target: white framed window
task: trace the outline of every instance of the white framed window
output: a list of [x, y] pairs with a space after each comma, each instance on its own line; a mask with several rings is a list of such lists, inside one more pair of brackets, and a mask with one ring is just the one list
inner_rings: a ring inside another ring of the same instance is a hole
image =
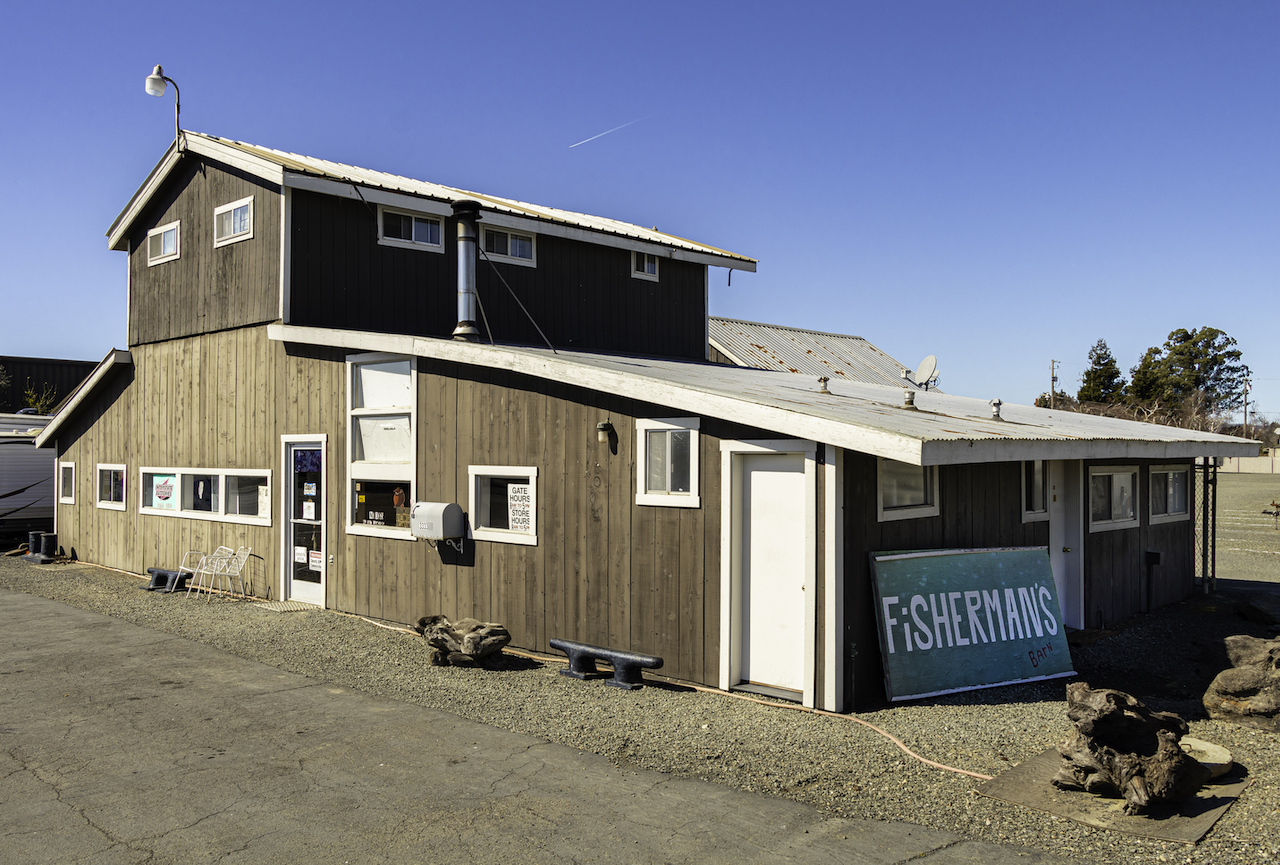
[[391, 209], [379, 205], [378, 233], [378, 242], [382, 245], [431, 251], [444, 253], [442, 218]]
[[416, 359], [394, 354], [369, 353], [348, 356], [347, 361], [348, 426], [347, 516], [346, 529], [348, 534], [413, 539], [409, 526], [409, 512], [415, 499], [416, 457]]
[[1150, 524], [1156, 524], [1190, 520], [1189, 492], [1190, 468], [1186, 465], [1153, 465], [1150, 469], [1150, 489], [1149, 502]]
[[938, 472], [935, 466], [918, 466], [878, 457], [877, 500], [878, 522], [930, 517], [939, 515]]
[[485, 466], [469, 466], [469, 515], [472, 539], [529, 545], [537, 545], [537, 467]]
[[267, 526], [271, 525], [271, 470], [152, 467], [141, 467], [139, 471], [139, 513], [145, 514]]
[[676, 507], [700, 507], [699, 478], [699, 418], [670, 418], [666, 419], [637, 419], [635, 423], [637, 440], [637, 487], [636, 504]]
[[488, 258], [497, 261], [528, 266], [536, 266], [536, 235], [519, 232], [504, 228], [492, 228], [481, 225], [481, 247]]
[[147, 237], [147, 261], [149, 267], [180, 258], [180, 220], [156, 227], [149, 231]]
[[75, 462], [58, 462], [58, 482], [59, 504], [75, 504]]
[[126, 466], [121, 464], [97, 464], [96, 469], [97, 476], [96, 493], [96, 507], [121, 511], [126, 510], [125, 489]]
[[253, 195], [215, 208], [214, 213], [214, 248], [252, 238], [253, 234]]
[[1022, 523], [1045, 521], [1049, 520], [1048, 505], [1049, 486], [1048, 473], [1048, 460], [1028, 460], [1021, 463], [1022, 475]]
[[632, 277], [659, 282], [659, 269], [658, 256], [650, 253], [632, 251]]
[[1089, 500], [1090, 532], [1103, 531], [1135, 527], [1139, 525], [1138, 480], [1138, 468], [1134, 466], [1091, 466], [1089, 472]]

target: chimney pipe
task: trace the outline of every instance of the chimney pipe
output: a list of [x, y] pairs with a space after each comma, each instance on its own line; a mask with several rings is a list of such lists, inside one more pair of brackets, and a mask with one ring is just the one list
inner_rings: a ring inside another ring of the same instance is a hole
[[453, 212], [457, 221], [458, 289], [458, 322], [452, 335], [455, 340], [478, 342], [480, 334], [476, 324], [477, 314], [476, 274], [477, 260], [477, 223], [480, 218], [480, 203], [473, 200], [461, 200], [453, 204]]

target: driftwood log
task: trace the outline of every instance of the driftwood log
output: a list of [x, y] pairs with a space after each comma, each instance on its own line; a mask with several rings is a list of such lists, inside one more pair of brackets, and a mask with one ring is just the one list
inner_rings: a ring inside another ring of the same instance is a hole
[[420, 617], [415, 628], [434, 649], [429, 662], [437, 666], [478, 666], [483, 659], [500, 652], [511, 641], [511, 635], [505, 627], [496, 623], [483, 623], [473, 618], [466, 618], [451, 623], [444, 615]]
[[1076, 727], [1058, 749], [1064, 763], [1052, 781], [1055, 786], [1126, 799], [1125, 814], [1142, 814], [1162, 804], [1179, 802], [1193, 795], [1210, 777], [1209, 770], [1183, 752], [1178, 741], [1189, 730], [1186, 722], [1173, 713], [1154, 712], [1134, 697], [1119, 691], [1107, 689], [1090, 689], [1087, 683], [1076, 682], [1067, 686], [1068, 715]]
[[1219, 672], [1202, 698], [1209, 717], [1280, 733], [1280, 639], [1267, 640], [1246, 635], [1228, 636], [1224, 641], [1232, 668]]

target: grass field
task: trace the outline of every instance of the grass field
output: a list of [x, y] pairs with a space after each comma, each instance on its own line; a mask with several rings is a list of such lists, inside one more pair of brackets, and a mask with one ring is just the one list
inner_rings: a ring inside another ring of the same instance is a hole
[[1242, 580], [1280, 582], [1280, 530], [1276, 529], [1276, 519], [1261, 512], [1272, 509], [1269, 503], [1280, 500], [1280, 474], [1252, 474], [1218, 473], [1217, 546], [1217, 578], [1225, 580]]

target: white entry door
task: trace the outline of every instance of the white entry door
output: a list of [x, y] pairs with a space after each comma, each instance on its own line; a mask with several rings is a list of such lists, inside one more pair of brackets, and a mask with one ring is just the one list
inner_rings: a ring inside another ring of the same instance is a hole
[[743, 454], [741, 456], [741, 504], [740, 567], [741, 613], [740, 676], [742, 682], [799, 692], [805, 691], [806, 629], [806, 494], [805, 455], [801, 453]]
[[1082, 630], [1085, 625], [1083, 587], [1083, 548], [1084, 544], [1082, 462], [1078, 460], [1054, 460], [1048, 462], [1050, 490], [1049, 508], [1050, 524], [1049, 550], [1051, 567], [1065, 626]]
[[284, 478], [283, 553], [283, 598], [323, 606], [325, 602], [326, 547], [325, 514], [325, 442], [316, 440], [285, 440], [284, 445]]

